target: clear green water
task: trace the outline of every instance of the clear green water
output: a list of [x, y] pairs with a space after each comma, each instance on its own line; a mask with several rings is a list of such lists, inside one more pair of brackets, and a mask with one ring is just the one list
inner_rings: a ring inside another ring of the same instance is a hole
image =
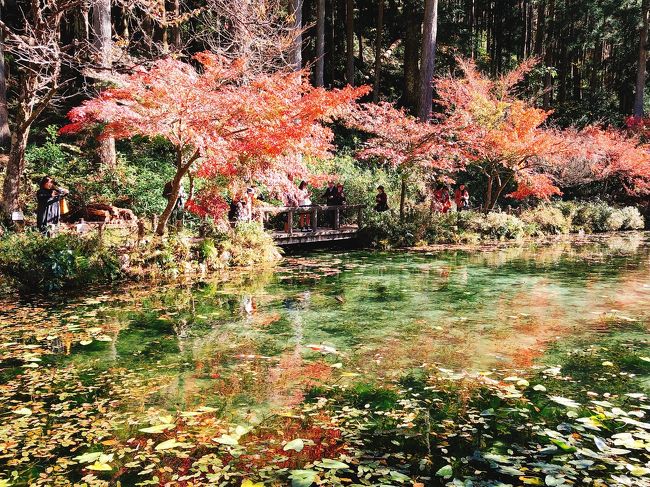
[[[615, 326], [645, 336], [650, 317], [650, 234], [632, 234], [572, 243], [464, 251], [382, 253], [358, 251], [323, 251], [288, 257], [281, 269], [237, 274], [228, 280], [182, 285], [133, 285], [110, 292], [63, 296], [56, 303], [7, 298], [0, 311], [2, 359], [0, 366], [3, 383], [12, 383], [25, 365], [36, 364], [30, 371], [63, 369], [72, 366], [87, 375], [109, 373], [115, 382], [133, 390], [115, 408], [122, 412], [185, 411], [204, 406], [217, 408], [219, 416], [237, 423], [296, 408], [314, 386], [350, 383], [391, 381], [423, 365], [456, 371], [475, 372], [510, 369], [523, 373], [541, 359], [549, 348], [568, 340], [607, 337]], [[16, 408], [18, 400], [3, 407]]]
[[[164, 375], [173, 379], [157, 399], [157, 405], [172, 409], [222, 401], [227, 381], [239, 384], [229, 395], [239, 406], [280, 407], [293, 403], [304, 388], [300, 377], [283, 377], [321, 359], [339, 369], [373, 378], [402, 375], [406, 369], [426, 363], [453, 370], [478, 371], [507, 367], [526, 367], [553, 342], [568, 336], [603, 333], [611, 317], [639, 323], [650, 321], [650, 243], [647, 235], [636, 234], [600, 239], [589, 243], [515, 247], [474, 252], [455, 251], [419, 253], [318, 252], [292, 257], [276, 272], [250, 272], [225, 283], [216, 282], [182, 286], [142, 285], [92, 297], [71, 297], [60, 302], [18, 306], [25, 328], [56, 322], [75, 325], [101, 327], [111, 342], [94, 341], [88, 345], [73, 344], [70, 353], [55, 360], [100, 368], [125, 367], [146, 376]], [[12, 306], [0, 319], [16, 323], [16, 309]]]

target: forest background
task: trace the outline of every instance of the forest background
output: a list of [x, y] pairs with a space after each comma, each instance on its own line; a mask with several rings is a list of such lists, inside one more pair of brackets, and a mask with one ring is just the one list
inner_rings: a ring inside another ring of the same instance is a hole
[[[47, 0], [27, 2], [9, 0], [2, 6], [0, 73], [0, 143], [3, 149], [3, 207], [5, 218], [16, 208], [31, 210], [36, 180], [48, 172], [71, 187], [73, 204], [79, 206], [98, 201], [132, 208], [139, 216], [161, 212], [165, 204], [160, 188], [174, 175], [173, 150], [163, 139], [137, 137], [116, 143], [111, 137], [98, 141], [94, 134], [71, 138], [57, 135], [68, 110], [112, 85], [112, 76], [136, 71], [166, 57], [189, 61], [194, 54], [210, 49], [233, 59], [245, 59], [250, 75], [288, 68], [307, 68], [312, 85], [330, 87], [369, 85], [374, 88], [362, 101], [389, 101], [424, 119], [443, 109], [430, 101], [437, 96], [431, 83], [422, 83], [428, 76], [459, 75], [458, 58], [473, 59], [480, 70], [491, 78], [505, 74], [532, 56], [538, 61], [518, 86], [518, 94], [551, 114], [545, 125], [559, 127], [598, 125], [643, 132], [644, 126], [649, 2], [645, 0], [425, 0], [317, 0], [195, 1]], [[367, 138], [362, 132], [334, 124], [336, 156], [327, 169], [348, 182], [355, 198], [372, 200], [375, 182], [387, 182], [393, 193], [399, 192], [398, 176], [390, 165], [373, 167], [352, 158]], [[565, 196], [595, 196], [643, 205], [647, 200], [603, 179], [589, 184], [579, 180], [562, 186]], [[485, 183], [480, 175], [469, 171], [462, 176], [478, 199]], [[425, 188], [415, 184], [407, 195], [415, 202]]]

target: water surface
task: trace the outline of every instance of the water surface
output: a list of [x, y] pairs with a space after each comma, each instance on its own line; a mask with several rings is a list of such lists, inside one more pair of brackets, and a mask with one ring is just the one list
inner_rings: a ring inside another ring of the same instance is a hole
[[[225, 282], [216, 280], [192, 284], [147, 284], [128, 286], [113, 291], [61, 296], [59, 302], [40, 302], [24, 298], [6, 299], [0, 311], [2, 340], [0, 370], [3, 382], [11, 384], [23, 371], [81, 369], [85, 378], [105, 373], [128, 393], [113, 408], [121, 414], [138, 413], [150, 410], [174, 412], [214, 407], [218, 417], [241, 423], [280, 413], [291, 413], [314, 387], [335, 384], [390, 381], [423, 366], [469, 373], [503, 370], [524, 371], [534, 365], [547, 349], [564, 340], [605, 335], [623, 322], [644, 332], [650, 317], [650, 239], [648, 234], [633, 234], [540, 246], [525, 245], [475, 251], [409, 252], [321, 251], [290, 256], [277, 271], [255, 270], [239, 274]], [[19, 407], [19, 399], [5, 404], [6, 409]]]

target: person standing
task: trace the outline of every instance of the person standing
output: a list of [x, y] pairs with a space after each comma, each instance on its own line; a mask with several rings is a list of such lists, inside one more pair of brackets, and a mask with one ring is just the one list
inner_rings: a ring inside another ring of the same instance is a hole
[[[344, 192], [344, 188], [342, 183], [338, 183], [336, 188], [337, 190], [333, 200], [333, 206], [342, 206], [346, 204], [346, 196]], [[340, 226], [341, 212], [338, 212], [339, 217], [339, 221], [335, 221], [333, 227], [337, 228]]]
[[465, 210], [469, 208], [469, 193], [466, 188], [464, 184], [461, 184], [455, 191], [454, 195], [457, 211], [461, 211]]
[[[300, 207], [310, 207], [312, 204], [310, 197], [311, 197], [306, 181], [302, 180], [300, 184], [297, 196]], [[311, 231], [311, 213], [300, 213], [299, 218], [299, 226], [301, 231]]]
[[389, 209], [387, 202], [387, 195], [383, 186], [381, 184], [377, 189], [378, 192], [376, 196], [376, 201], [375, 210], [378, 212], [383, 212]]
[[[328, 180], [327, 187], [323, 196], [326, 206], [333, 206], [337, 190], [333, 180]], [[326, 221], [329, 226], [332, 227], [334, 226], [334, 214], [335, 214], [333, 210], [326, 210]]]
[[37, 200], [37, 226], [40, 232], [48, 236], [53, 235], [57, 230], [61, 215], [60, 204], [64, 197], [68, 195], [68, 191], [58, 186], [56, 182], [50, 176], [46, 176], [41, 179], [39, 189], [36, 194]]
[[443, 186], [441, 194], [442, 212], [443, 213], [447, 213], [451, 207], [451, 200], [449, 192], [447, 186]]

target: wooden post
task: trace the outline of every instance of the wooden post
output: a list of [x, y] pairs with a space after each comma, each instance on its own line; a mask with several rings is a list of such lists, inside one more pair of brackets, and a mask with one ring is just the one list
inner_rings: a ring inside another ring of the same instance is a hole
[[294, 211], [293, 209], [288, 211], [287, 225], [288, 229], [288, 234], [291, 235], [293, 234], [293, 221]]
[[339, 217], [340, 215], [340, 208], [341, 207], [337, 206], [334, 211], [334, 229], [337, 230], [339, 229], [340, 225]]
[[362, 225], [362, 220], [363, 206], [360, 206], [357, 210], [358, 214], [357, 215], [357, 221], [358, 229], [360, 229]]
[[158, 225], [158, 216], [155, 214], [154, 213], [151, 217], [152, 225], [152, 230], [154, 233]]
[[98, 236], [100, 247], [102, 244], [103, 240], [104, 228], [105, 224], [104, 222], [100, 222], [98, 225]]
[[314, 207], [312, 210], [311, 215], [312, 229], [315, 233], [316, 232], [318, 227], [317, 228], [318, 211], [317, 207]]

